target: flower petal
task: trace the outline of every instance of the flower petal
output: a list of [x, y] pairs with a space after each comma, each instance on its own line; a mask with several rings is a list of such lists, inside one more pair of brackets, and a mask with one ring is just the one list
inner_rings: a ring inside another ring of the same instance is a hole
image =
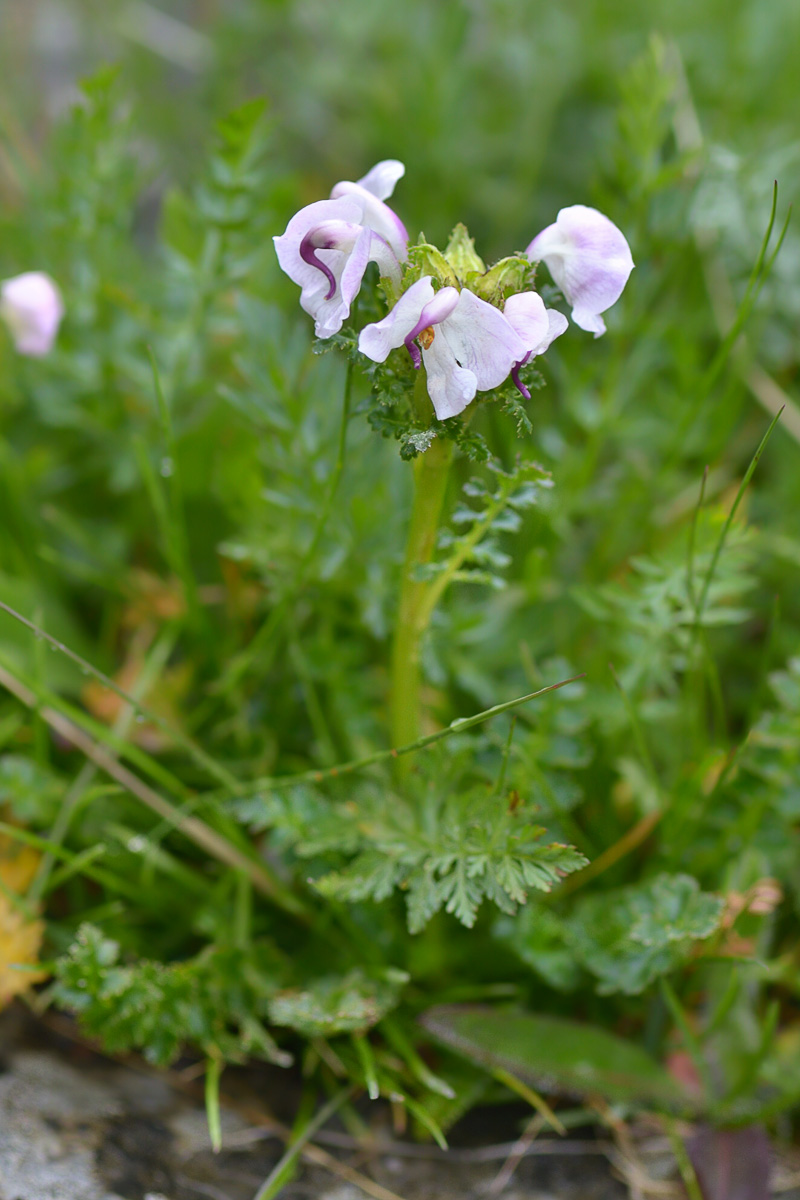
[[283, 271], [301, 288], [315, 290], [321, 286], [322, 280], [319, 268], [303, 260], [300, 250], [304, 238], [315, 228], [328, 222], [338, 221], [362, 225], [363, 207], [356, 196], [344, 196], [340, 199], [318, 201], [303, 208], [290, 219], [284, 234], [273, 238], [279, 263]]
[[515, 363], [522, 359], [527, 351], [525, 343], [502, 313], [467, 290], [462, 290], [458, 305], [450, 317], [437, 328], [436, 339], [445, 338], [458, 365], [472, 372], [476, 379], [477, 390], [484, 391], [496, 387], [506, 379]]
[[449, 317], [459, 303], [460, 293], [455, 287], [447, 286], [438, 291], [434, 296], [423, 308], [416, 324], [406, 336], [404, 340], [416, 368], [420, 366], [420, 353], [418, 348], [411, 344], [423, 331], [439, 324]]
[[532, 350], [532, 355], [535, 356], [542, 354], [547, 350], [552, 342], [566, 331], [569, 323], [566, 317], [560, 311], [553, 309], [546, 309], [548, 320], [548, 329], [542, 341]]
[[448, 340], [442, 336], [442, 327], [440, 326], [428, 348], [423, 348], [422, 353], [427, 376], [427, 388], [438, 420], [446, 420], [461, 413], [474, 398], [478, 387], [478, 381], [473, 371], [459, 365]]
[[511, 373], [512, 380], [525, 399], [530, 399], [530, 393], [519, 377], [519, 369], [537, 355], [544, 353], [554, 339], [562, 334], [568, 326], [567, 318], [557, 310], [545, 308], [544, 303], [538, 293], [526, 292], [513, 295], [505, 302], [504, 315], [515, 330], [526, 343], [527, 351], [524, 357], [514, 364]]
[[284, 234], [273, 238], [280, 266], [301, 288], [301, 307], [315, 318], [317, 337], [326, 338], [336, 333], [349, 315], [351, 304], [359, 289], [368, 260], [376, 260], [382, 275], [390, 276], [399, 287], [401, 275], [399, 263], [388, 243], [363, 222], [364, 204], [357, 195], [346, 195], [337, 199], [316, 202], [303, 209], [291, 219]]
[[301, 293], [301, 305], [315, 320], [315, 335], [323, 340], [333, 336], [340, 328], [349, 315], [352, 303], [359, 290], [370, 255], [371, 242], [374, 235], [367, 229], [362, 229], [357, 240], [349, 252], [334, 250], [321, 250], [317, 253], [325, 258], [337, 285], [333, 295], [323, 294], [327, 284], [326, 278], [318, 273], [322, 286], [315, 290], [304, 289]]
[[391, 350], [402, 346], [407, 336], [415, 327], [425, 306], [435, 297], [430, 276], [425, 276], [410, 287], [402, 296], [385, 318], [378, 322], [365, 326], [360, 335], [358, 345], [360, 351], [375, 362], [384, 362]]
[[540, 295], [532, 291], [513, 294], [506, 300], [503, 312], [506, 319], [525, 344], [526, 351], [531, 352], [542, 342], [547, 335], [549, 324], [546, 308]]
[[51, 349], [64, 313], [64, 309], [60, 291], [51, 277], [42, 272], [28, 272], [4, 281], [0, 285], [0, 314], [8, 325], [16, 348], [20, 354], [32, 357], [44, 357]]
[[363, 177], [357, 183], [381, 201], [388, 199], [392, 195], [395, 185], [405, 173], [405, 166], [401, 161], [389, 159], [380, 161]]
[[628, 244], [623, 234], [609, 219], [595, 209], [580, 204], [560, 210], [555, 223], [544, 230], [531, 242], [525, 253], [534, 261], [544, 260], [553, 278], [573, 307], [572, 316], [576, 324], [598, 336], [606, 330], [600, 314], [613, 305], [620, 296], [634, 265]]
[[397, 215], [372, 192], [358, 182], [342, 181], [334, 186], [331, 193], [331, 199], [338, 199], [349, 196], [358, 200], [362, 207], [361, 223], [368, 227], [385, 239], [401, 263], [407, 259], [408, 233]]
[[337, 281], [332, 271], [325, 261], [319, 258], [317, 251], [323, 249], [340, 251], [347, 254], [352, 250], [364, 229], [360, 224], [338, 220], [327, 220], [310, 230], [301, 240], [299, 251], [301, 259], [306, 263], [318, 269], [328, 279], [329, 287], [325, 300], [332, 299], [337, 286]]

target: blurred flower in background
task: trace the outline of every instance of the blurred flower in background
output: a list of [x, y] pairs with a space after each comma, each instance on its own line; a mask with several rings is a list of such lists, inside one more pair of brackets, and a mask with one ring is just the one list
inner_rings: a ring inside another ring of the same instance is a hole
[[57, 286], [47, 274], [40, 272], [28, 272], [0, 282], [0, 314], [9, 329], [16, 348], [20, 354], [31, 357], [42, 357], [49, 353], [55, 340], [64, 311], [61, 295]]

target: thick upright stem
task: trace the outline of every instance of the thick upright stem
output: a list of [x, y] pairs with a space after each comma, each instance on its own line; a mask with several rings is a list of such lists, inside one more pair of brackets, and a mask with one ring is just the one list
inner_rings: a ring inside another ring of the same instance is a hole
[[419, 738], [421, 730], [421, 694], [420, 655], [421, 644], [430, 616], [430, 610], [425, 601], [431, 583], [413, 578], [417, 567], [429, 563], [433, 557], [454, 445], [453, 441], [435, 438], [428, 449], [414, 461], [414, 498], [404, 563], [397, 618], [392, 649], [391, 668], [390, 719], [392, 744], [398, 746], [405, 745]]

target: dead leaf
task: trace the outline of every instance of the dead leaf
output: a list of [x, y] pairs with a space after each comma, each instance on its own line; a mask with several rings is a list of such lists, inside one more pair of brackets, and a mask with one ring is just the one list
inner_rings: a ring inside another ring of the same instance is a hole
[[[45, 978], [46, 972], [17, 969], [14, 964], [32, 965], [37, 962], [44, 931], [44, 923], [38, 919], [30, 920], [3, 891], [0, 895], [0, 1008], [4, 1007], [14, 996], [24, 993], [35, 983]], [[20, 847], [7, 837], [0, 837], [0, 879], [7, 891], [23, 896], [36, 872], [40, 856], [33, 848], [25, 846]]]

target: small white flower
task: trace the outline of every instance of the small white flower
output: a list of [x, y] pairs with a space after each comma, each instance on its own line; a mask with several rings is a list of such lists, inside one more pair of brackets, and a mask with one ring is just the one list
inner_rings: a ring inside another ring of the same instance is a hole
[[28, 272], [0, 282], [0, 315], [8, 326], [17, 351], [24, 356], [41, 357], [49, 353], [55, 339], [64, 311], [63, 304], [59, 290], [55, 283], [47, 274], [40, 272]]
[[634, 266], [629, 246], [623, 234], [609, 219], [595, 209], [580, 204], [561, 209], [555, 222], [536, 236], [526, 250], [526, 255], [535, 262], [544, 261], [557, 285], [572, 308], [572, 319], [580, 327], [600, 337], [607, 329], [600, 314], [612, 306], [619, 298]]
[[434, 293], [431, 277], [427, 275], [409, 288], [384, 320], [364, 327], [359, 338], [359, 350], [374, 361], [383, 363], [393, 349], [406, 345], [416, 368], [424, 361], [429, 393], [438, 419], [444, 420], [461, 413], [479, 392], [498, 387], [511, 374], [523, 394], [527, 394], [516, 377], [517, 368], [545, 349], [567, 326], [563, 315], [547, 311], [539, 295], [530, 291], [508, 298], [504, 313], [468, 291], [446, 286]]

